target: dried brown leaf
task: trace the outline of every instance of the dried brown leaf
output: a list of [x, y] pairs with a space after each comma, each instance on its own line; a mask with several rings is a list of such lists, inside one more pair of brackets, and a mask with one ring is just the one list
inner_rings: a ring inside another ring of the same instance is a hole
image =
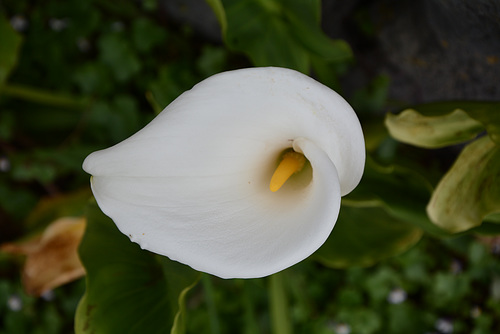
[[65, 217], [56, 220], [49, 225], [42, 234], [20, 243], [11, 243], [0, 246], [0, 250], [8, 253], [27, 256], [23, 270], [23, 284], [28, 294], [39, 296], [45, 292], [76, 279], [84, 275], [85, 271], [80, 261], [77, 250], [84, 233], [86, 223], [85, 218]]

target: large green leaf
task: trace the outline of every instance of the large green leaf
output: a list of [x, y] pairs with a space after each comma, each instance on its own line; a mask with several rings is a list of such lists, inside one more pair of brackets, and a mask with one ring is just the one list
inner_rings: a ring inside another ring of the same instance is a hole
[[21, 36], [13, 29], [7, 20], [3, 15], [0, 15], [0, 38], [1, 42], [0, 53], [0, 86], [4, 84], [9, 74], [16, 64], [18, 59], [18, 55], [20, 47], [22, 40]]
[[472, 118], [463, 110], [457, 109], [448, 114], [437, 116], [425, 116], [412, 109], [407, 109], [397, 115], [387, 114], [385, 124], [389, 131], [390, 135], [399, 141], [417, 146], [428, 148], [435, 148], [442, 147], [474, 139], [484, 128], [480, 122]]
[[379, 207], [352, 207], [343, 205], [337, 223], [331, 235], [325, 243], [314, 255], [319, 261], [331, 267], [340, 268], [352, 266], [369, 266], [382, 259], [399, 254], [416, 244], [420, 239], [423, 233], [421, 229], [391, 216]]
[[468, 145], [461, 153], [454, 164], [438, 185], [433, 194], [427, 209], [429, 216], [439, 226], [451, 232], [461, 232], [479, 225], [488, 214], [500, 212], [500, 147], [493, 142], [490, 137], [485, 136]]
[[381, 206], [393, 217], [405, 222], [411, 223], [423, 229], [427, 232], [437, 236], [444, 236], [449, 234], [437, 226], [428, 218], [426, 211], [426, 207], [430, 199], [432, 189], [429, 183], [419, 174], [409, 169], [397, 165], [383, 166], [379, 165], [368, 157], [362, 180], [355, 190], [347, 196], [343, 198], [343, 203], [352, 206]]
[[350, 47], [343, 41], [329, 39], [321, 30], [319, 24], [321, 0], [314, 0], [305, 2], [301, 0], [207, 0], [213, 9], [221, 25], [225, 41], [230, 48], [247, 54], [256, 66], [278, 66], [292, 68], [306, 73], [310, 71], [311, 57], [315, 56], [330, 61], [339, 61], [351, 58], [352, 54]]
[[87, 290], [78, 307], [75, 320], [75, 330], [77, 334], [91, 333], [95, 334], [124, 333], [130, 334], [137, 333], [172, 333], [179, 334], [184, 333], [183, 319], [184, 315], [184, 299], [187, 292], [198, 280], [199, 273], [186, 266], [143, 250], [136, 244], [131, 242], [126, 236], [119, 232], [112, 220], [104, 215], [93, 201], [88, 208], [87, 216], [88, 222], [86, 231], [80, 247], [80, 256], [87, 273]]

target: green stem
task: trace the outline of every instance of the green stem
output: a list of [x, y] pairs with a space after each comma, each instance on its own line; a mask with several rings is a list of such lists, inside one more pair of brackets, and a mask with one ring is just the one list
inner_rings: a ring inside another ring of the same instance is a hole
[[155, 98], [153, 93], [151, 91], [147, 91], [145, 95], [147, 100], [152, 108], [156, 116], [157, 115], [164, 109], [159, 105], [159, 104]]
[[275, 274], [270, 277], [269, 293], [271, 314], [272, 328], [272, 334], [292, 334], [292, 329], [290, 319], [289, 310], [284, 279], [284, 272], [279, 273]]
[[0, 87], [0, 94], [33, 102], [46, 105], [70, 108], [78, 109], [83, 108], [89, 103], [86, 99], [76, 98], [64, 95], [55, 94], [51, 92], [29, 87], [18, 85], [5, 85]]
[[244, 310], [244, 334], [252, 334], [260, 332], [257, 319], [255, 312], [255, 307], [254, 303], [252, 290], [250, 284], [254, 284], [252, 280], [243, 280], [243, 287], [244, 297], [243, 301], [244, 305], [243, 304]]
[[206, 300], [209, 315], [211, 332], [213, 334], [219, 334], [221, 333], [219, 320], [215, 300], [213, 285], [211, 276], [207, 274], [202, 274], [202, 285], [204, 289], [205, 295], [205, 302]]

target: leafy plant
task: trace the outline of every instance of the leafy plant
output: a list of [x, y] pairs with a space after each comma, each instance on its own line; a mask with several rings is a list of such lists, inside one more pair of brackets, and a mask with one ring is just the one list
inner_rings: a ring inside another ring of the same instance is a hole
[[[288, 0], [207, 0], [221, 25], [222, 45], [202, 40], [189, 25], [169, 22], [160, 14], [160, 3], [154, 0], [136, 2], [51, 0], [41, 3], [6, 0], [0, 4], [0, 244], [35, 239], [61, 217], [85, 217], [87, 226], [79, 251], [87, 276], [34, 298], [21, 286], [24, 257], [0, 250], [0, 333], [165, 333], [360, 333], [364, 334], [442, 332], [492, 334], [500, 325], [499, 205], [500, 201], [500, 122], [499, 103], [487, 101], [439, 102], [413, 106], [383, 119], [378, 115], [385, 109], [390, 78], [381, 75], [347, 99], [359, 112], [365, 136], [368, 158], [363, 179], [356, 190], [343, 199], [340, 218], [330, 238], [313, 256], [272, 277], [248, 280], [225, 280], [199, 273], [183, 265], [141, 249], [118, 230], [92, 200], [87, 178], [80, 165], [89, 152], [116, 144], [141, 128], [179, 95], [207, 76], [230, 69], [253, 66], [280, 66], [300, 70], [342, 93], [341, 77], [349, 67], [356, 66], [352, 50], [345, 41], [330, 38], [320, 29], [321, 2]], [[365, 16], [356, 18], [363, 29], [372, 29]], [[454, 163], [443, 162], [442, 154], [452, 156]]]

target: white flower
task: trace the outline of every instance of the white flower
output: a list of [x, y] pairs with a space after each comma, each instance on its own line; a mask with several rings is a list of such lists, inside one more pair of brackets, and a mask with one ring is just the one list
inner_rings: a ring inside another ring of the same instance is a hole
[[392, 304], [399, 304], [403, 302], [407, 299], [407, 295], [406, 291], [400, 288], [396, 288], [392, 290], [391, 290], [387, 298], [388, 302]]
[[[345, 100], [329, 88], [296, 71], [273, 67], [236, 70], [212, 76], [181, 95], [143, 129], [124, 141], [108, 149], [92, 153], [84, 162], [83, 169], [92, 175], [91, 186], [97, 202], [104, 213], [113, 219], [120, 230], [143, 248], [186, 264], [197, 270], [225, 278], [252, 278], [270, 275], [293, 265], [309, 256], [325, 242], [334, 226], [339, 212], [341, 195], [347, 194], [358, 184], [364, 168], [365, 152], [362, 130], [354, 112]], [[286, 150], [288, 158], [272, 177]], [[286, 181], [287, 168], [294, 174]]]
[[23, 309], [23, 302], [21, 298], [18, 295], [14, 294], [12, 295], [10, 295], [7, 301], [7, 307], [12, 311], [17, 312]]

